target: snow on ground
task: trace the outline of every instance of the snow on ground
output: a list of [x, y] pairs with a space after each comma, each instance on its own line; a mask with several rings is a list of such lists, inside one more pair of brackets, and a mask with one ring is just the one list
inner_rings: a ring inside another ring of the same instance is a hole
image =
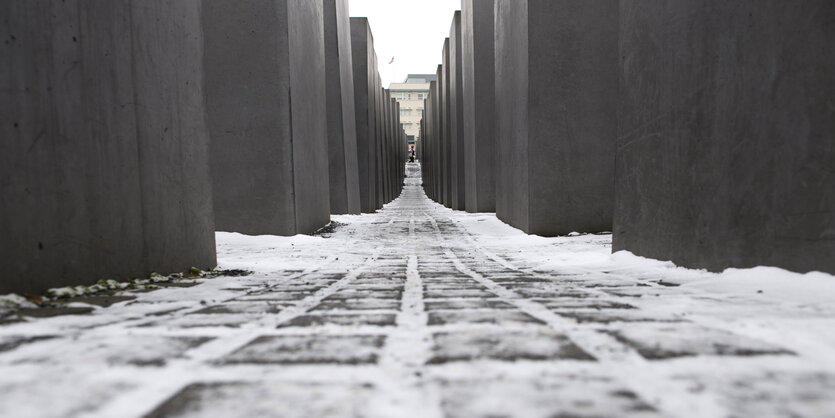
[[[821, 273], [798, 274], [771, 267], [731, 269], [719, 274], [683, 268], [623, 252], [611, 254], [611, 235], [584, 235], [548, 238], [527, 235], [498, 221], [493, 214], [469, 214], [450, 210], [428, 200], [419, 187], [418, 165], [411, 165], [403, 195], [374, 214], [333, 216], [337, 229], [314, 236], [275, 237], [217, 233], [219, 268], [247, 270], [250, 275], [177, 279], [158, 290], [132, 289], [73, 298], [65, 311], [21, 310], [47, 318], [11, 315], [0, 317], [0, 417], [222, 416], [333, 417], [548, 417], [560, 416], [701, 417], [835, 417], [835, 277]], [[28, 305], [26, 300], [10, 297], [0, 300], [7, 305]]]
[[482, 247], [506, 252], [507, 248], [515, 249], [517, 258], [532, 270], [556, 270], [569, 268], [573, 270], [620, 272], [627, 275], [663, 277], [664, 281], [711, 293], [739, 296], [810, 305], [835, 305], [835, 276], [817, 271], [802, 274], [775, 267], [762, 266], [744, 269], [730, 268], [721, 273], [713, 273], [702, 270], [678, 267], [670, 261], [661, 261], [637, 256], [628, 251], [611, 252], [611, 234], [555, 237], [544, 237], [527, 234], [502, 222], [492, 213], [471, 214], [454, 212], [454, 219], [476, 237], [475, 241]]

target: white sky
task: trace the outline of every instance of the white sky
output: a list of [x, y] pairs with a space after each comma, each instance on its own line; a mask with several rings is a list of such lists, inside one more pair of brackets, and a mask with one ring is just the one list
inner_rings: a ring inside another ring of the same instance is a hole
[[[448, 37], [454, 11], [460, 10], [460, 0], [349, 0], [349, 12], [351, 17], [367, 17], [374, 37], [374, 47], [378, 57], [380, 75], [385, 89], [392, 82], [402, 82], [407, 74], [422, 73], [434, 74], [441, 58], [444, 39]], [[388, 64], [393, 55], [395, 59], [394, 64]]]

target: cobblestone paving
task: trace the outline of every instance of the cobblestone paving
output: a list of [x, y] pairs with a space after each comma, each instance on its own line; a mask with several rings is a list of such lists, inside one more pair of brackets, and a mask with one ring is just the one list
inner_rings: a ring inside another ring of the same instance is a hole
[[[251, 276], [200, 280], [200, 285], [124, 295], [111, 306], [95, 307], [92, 313], [28, 320], [0, 327], [0, 416], [96, 416], [461, 417], [500, 417], [835, 416], [835, 323], [831, 309], [768, 304], [757, 299], [723, 298], [684, 289], [639, 271], [591, 271], [573, 268], [534, 270], [515, 248], [485, 241], [458, 222], [452, 212], [429, 201], [420, 188], [417, 166], [412, 165], [403, 196], [376, 214], [350, 218], [333, 233], [284, 247], [219, 246], [222, 261], [255, 271]], [[772, 326], [774, 318], [816, 325], [821, 335], [791, 335], [789, 321]]]

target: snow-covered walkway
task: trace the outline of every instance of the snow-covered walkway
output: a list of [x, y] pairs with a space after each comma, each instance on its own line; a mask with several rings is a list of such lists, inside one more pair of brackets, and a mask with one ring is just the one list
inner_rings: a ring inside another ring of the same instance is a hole
[[[793, 274], [769, 267], [716, 274], [689, 270], [623, 253], [610, 254], [610, 234], [551, 238], [528, 236], [499, 222], [494, 215], [457, 213], [429, 201], [421, 191], [418, 165], [411, 165], [403, 194], [376, 214], [334, 217], [340, 224], [335, 231], [312, 237], [256, 237], [218, 233], [219, 261], [222, 269], [246, 269], [252, 275], [198, 280], [150, 292], [132, 293], [86, 315], [66, 315], [13, 322], [0, 326], [0, 417], [240, 416], [245, 417], [706, 417], [835, 416], [835, 278], [825, 274]], [[78, 300], [71, 307], [90, 308]]]

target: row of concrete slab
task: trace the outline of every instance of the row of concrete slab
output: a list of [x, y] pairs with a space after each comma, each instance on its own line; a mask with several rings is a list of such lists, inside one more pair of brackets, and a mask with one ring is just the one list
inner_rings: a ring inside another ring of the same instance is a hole
[[783, 1], [663, 0], [578, 1], [568, 0], [462, 0], [461, 11], [455, 14], [425, 109], [418, 149], [427, 195], [450, 208], [477, 212], [495, 212], [501, 220], [528, 233], [549, 236], [581, 232], [613, 231], [613, 251], [625, 250], [685, 266], [712, 270], [767, 265], [803, 272], [816, 270], [835, 273], [835, 62], [835, 2], [822, 0], [788, 3]]
[[313, 232], [329, 223], [331, 213], [372, 212], [397, 196], [402, 184], [407, 146], [396, 103], [381, 86], [368, 21], [348, 19], [347, 0], [247, 0], [37, 1], [11, 0], [0, 3], [0, 188], [0, 292], [38, 292], [54, 286], [91, 283], [99, 279], [121, 279], [216, 266], [214, 230], [285, 235]]

